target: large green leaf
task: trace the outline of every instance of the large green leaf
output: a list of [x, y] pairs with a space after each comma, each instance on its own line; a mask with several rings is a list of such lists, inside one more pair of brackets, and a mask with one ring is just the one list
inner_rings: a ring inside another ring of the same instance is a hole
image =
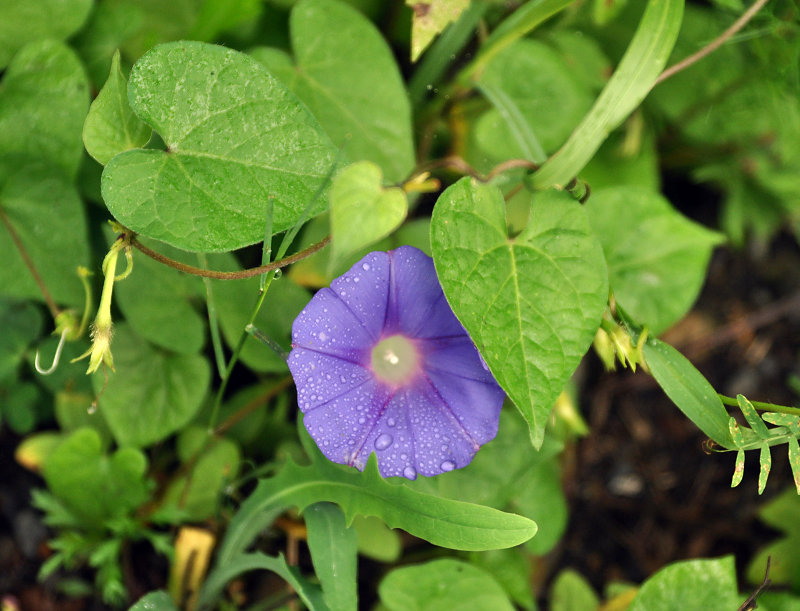
[[304, 517], [308, 533], [308, 543], [316, 575], [321, 583], [325, 600], [330, 608], [339, 611], [357, 610], [357, 584], [356, 580], [357, 560], [357, 543], [355, 529], [346, 525], [343, 513], [337, 506], [329, 503], [316, 503], [305, 510]]
[[148, 490], [145, 478], [148, 459], [136, 448], [122, 448], [110, 456], [103, 455], [100, 435], [92, 428], [83, 428], [74, 432], [47, 457], [43, 467], [43, 475], [51, 492], [91, 525], [99, 528], [101, 520], [126, 515], [146, 500]]
[[403, 180], [414, 166], [414, 158], [410, 106], [400, 73], [391, 51], [374, 25], [353, 8], [335, 0], [301, 0], [293, 9], [290, 21], [292, 43], [295, 59], [276, 49], [258, 49], [253, 53], [308, 106], [336, 144], [345, 146], [345, 154], [350, 161], [369, 160], [378, 164], [390, 182]]
[[[537, 162], [544, 162], [546, 153], [554, 151], [566, 138], [591, 106], [589, 91], [572, 73], [569, 65], [550, 46], [538, 41], [522, 39], [500, 53], [488, 64], [476, 84], [495, 107], [482, 116], [476, 126], [478, 144], [498, 160], [522, 157]], [[529, 146], [528, 142], [538, 143]]]
[[497, 188], [465, 177], [440, 195], [432, 216], [431, 239], [435, 265], [445, 294], [456, 315], [465, 327], [500, 385], [519, 408], [529, 425], [532, 443], [538, 448], [542, 444], [547, 417], [559, 394], [593, 340], [607, 302], [607, 271], [600, 244], [591, 231], [583, 208], [563, 192], [547, 191], [534, 197], [527, 226], [516, 238], [507, 236], [504, 198]]
[[290, 461], [275, 477], [262, 480], [231, 522], [218, 556], [218, 563], [223, 566], [242, 553], [262, 530], [290, 506], [301, 510], [314, 503], [325, 501], [338, 503], [350, 523], [355, 515], [378, 516], [391, 528], [399, 528], [439, 546], [465, 550], [499, 549], [520, 544], [532, 537], [537, 529], [535, 522], [521, 516], [502, 512], [489, 507], [439, 498], [417, 492], [403, 485], [385, 480], [380, 476], [375, 457], [371, 455], [364, 472], [335, 465], [319, 455], [313, 466], [301, 467]]
[[136, 117], [129, 105], [127, 95], [127, 80], [120, 67], [120, 56], [118, 50], [113, 57], [109, 76], [105, 84], [91, 105], [83, 129], [83, 141], [88, 153], [101, 164], [107, 164], [113, 156], [124, 151], [144, 146], [150, 138], [152, 130]]
[[[74, 187], [58, 168], [51, 165], [19, 158], [0, 159], [0, 207], [22, 243], [33, 264], [56, 303], [82, 308], [85, 299], [84, 290], [77, 274], [77, 266], [88, 266], [89, 250], [84, 208]], [[43, 296], [4, 224], [0, 225], [0, 295], [43, 301]]]
[[690, 560], [671, 564], [657, 572], [643, 584], [627, 611], [666, 611], [676, 609], [684, 611], [729, 611], [738, 607], [740, 602], [738, 594], [734, 559], [731, 555], [716, 559]]
[[425, 563], [395, 569], [384, 578], [379, 587], [381, 602], [391, 611], [438, 611], [446, 609], [468, 609], [472, 611], [512, 611], [514, 607], [501, 587], [490, 574], [475, 566], [462, 561], [444, 558]]
[[0, 0], [0, 63], [0, 69], [6, 67], [14, 53], [28, 43], [44, 39], [63, 40], [80, 28], [87, 17], [93, 5], [92, 0], [38, 0], [31, 2], [16, 0]]
[[[230, 250], [263, 240], [268, 200], [274, 203], [273, 231], [278, 232], [294, 226], [333, 166], [335, 149], [315, 119], [291, 93], [249, 56], [222, 47], [194, 42], [177, 42], [156, 46], [138, 61], [131, 72], [128, 92], [130, 104], [138, 116], [158, 132], [168, 150], [131, 150], [114, 157], [103, 171], [102, 194], [108, 207], [118, 220], [135, 231], [186, 250], [214, 252]], [[320, 213], [326, 203], [322, 196], [313, 210]]]
[[[134, 262], [133, 273], [124, 280], [115, 284], [115, 300], [133, 330], [150, 342], [169, 351], [184, 354], [196, 354], [201, 350], [205, 342], [207, 319], [204, 312], [200, 313], [194, 301], [200, 302], [200, 296], [205, 297], [202, 281], [198, 278], [177, 271], [134, 250]], [[157, 250], [166, 256], [178, 259], [185, 258], [185, 253], [161, 244]], [[152, 246], [151, 242], [142, 239], [145, 244]]]
[[99, 406], [118, 444], [124, 446], [143, 447], [164, 439], [187, 423], [198, 411], [207, 391], [210, 380], [210, 368], [206, 359], [196, 355], [176, 355], [158, 351], [124, 325], [119, 325], [115, 330], [112, 346], [116, 373], [99, 371], [93, 375], [93, 385], [99, 397]]
[[615, 298], [636, 321], [647, 326], [655, 335], [662, 332], [686, 313], [696, 299], [702, 284], [713, 246], [722, 241], [723, 236], [689, 220], [676, 211], [664, 197], [651, 191], [640, 188], [622, 186], [593, 192], [586, 207], [592, 228], [602, 244], [609, 270], [610, 286]]
[[20, 153], [57, 166], [69, 177], [74, 177], [80, 163], [83, 149], [81, 133], [89, 102], [88, 82], [80, 61], [74, 52], [62, 43], [47, 40], [29, 44], [15, 56], [0, 82], [0, 150], [3, 154]]

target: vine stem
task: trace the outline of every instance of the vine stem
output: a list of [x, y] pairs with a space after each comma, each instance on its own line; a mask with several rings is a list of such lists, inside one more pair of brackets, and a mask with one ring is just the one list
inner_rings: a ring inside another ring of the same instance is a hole
[[56, 319], [60, 313], [60, 311], [31, 258], [4, 210], [0, 206], [0, 217], [25, 264], [30, 272], [42, 295], [53, 318]]
[[694, 64], [716, 50], [726, 42], [746, 25], [767, 2], [769, 0], [756, 0], [736, 21], [713, 41], [698, 51], [663, 71], [655, 81], [653, 87]]
[[228, 272], [204, 269], [179, 262], [150, 249], [139, 242], [134, 233], [126, 230], [130, 235], [130, 243], [142, 253], [159, 262], [180, 271], [205, 278], [224, 280], [246, 279], [274, 271], [308, 257], [325, 247], [330, 243], [331, 238], [328, 236], [322, 240], [295, 254], [268, 264], [244, 270]]
[[[787, 414], [800, 417], [800, 408], [769, 403], [768, 402], [750, 401], [755, 409], [762, 411]], [[738, 407], [738, 402], [736, 398], [729, 397], [718, 393], [718, 395], [723, 404], [734, 407]]]

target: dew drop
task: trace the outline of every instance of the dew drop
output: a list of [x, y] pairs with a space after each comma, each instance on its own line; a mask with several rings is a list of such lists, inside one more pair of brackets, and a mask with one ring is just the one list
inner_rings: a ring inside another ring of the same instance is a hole
[[90, 415], [95, 414], [97, 410], [97, 404], [98, 403], [94, 402], [87, 407], [87, 413]]
[[441, 463], [440, 467], [442, 471], [447, 472], [451, 471], [455, 468], [455, 464], [451, 461], [448, 460]]
[[318, 335], [318, 339], [322, 342], [326, 341], [327, 339], [327, 335], [324, 331], [320, 331]]
[[279, 268], [275, 270], [274, 277], [274, 278], [272, 279], [277, 280], [281, 278], [283, 273], [282, 271], [283, 270]]
[[358, 424], [364, 424], [365, 422], [365, 418], [363, 417], [358, 418]]
[[390, 427], [394, 427], [396, 424], [396, 422], [394, 418], [389, 418], [387, 421], [388, 426]]
[[362, 269], [366, 271], [369, 271], [370, 269], [370, 265], [367, 263], [363, 263], [362, 265]]
[[408, 479], [412, 480], [416, 479], [417, 475], [416, 471], [413, 467], [409, 466], [405, 468], [402, 475]]
[[375, 448], [380, 451], [384, 450], [391, 446], [393, 442], [393, 438], [389, 435], [384, 433], [378, 436], [374, 444]]

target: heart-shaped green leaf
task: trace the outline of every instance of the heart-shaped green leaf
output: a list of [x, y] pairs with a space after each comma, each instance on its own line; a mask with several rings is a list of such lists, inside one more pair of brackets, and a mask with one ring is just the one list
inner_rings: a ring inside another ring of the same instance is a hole
[[556, 399], [592, 341], [607, 303], [608, 291], [607, 271], [600, 244], [591, 231], [583, 208], [564, 192], [548, 191], [536, 194], [533, 198], [528, 225], [519, 236], [511, 238], [507, 234], [504, 199], [496, 187], [464, 178], [440, 195], [432, 216], [431, 239], [435, 265], [446, 297], [457, 316], [471, 336], [498, 382], [518, 407], [528, 423], [533, 444], [538, 447], [542, 445], [547, 418]]
[[586, 207], [591, 226], [603, 246], [609, 269], [610, 282], [615, 298], [636, 321], [647, 326], [655, 335], [662, 332], [686, 313], [696, 298], [702, 285], [713, 246], [724, 240], [723, 236], [685, 218], [673, 208], [668, 201], [658, 194], [645, 189], [626, 186], [594, 191]]
[[91, 105], [83, 129], [83, 139], [87, 152], [101, 164], [107, 164], [113, 156], [124, 151], [144, 146], [150, 138], [152, 130], [136, 117], [129, 105], [127, 95], [127, 80], [120, 67], [120, 55], [118, 50], [113, 57], [109, 76], [105, 84]]
[[410, 105], [402, 79], [391, 50], [376, 27], [354, 8], [335, 0], [300, 0], [292, 11], [290, 20], [291, 38], [295, 59], [278, 49], [258, 48], [252, 54], [292, 90], [309, 108], [336, 145], [345, 145], [345, 155], [352, 161], [369, 160], [378, 164], [390, 182], [402, 181], [414, 166], [414, 159]]
[[33, 2], [27, 2], [16, 0], [0, 0], [0, 60], [0, 70], [6, 66], [15, 52], [27, 43], [45, 39], [63, 40], [80, 28], [92, 9], [93, 0], [37, 0]]
[[[120, 222], [140, 233], [190, 251], [218, 252], [234, 249], [263, 240], [268, 199], [274, 202], [273, 231], [280, 232], [296, 224], [333, 166], [335, 149], [313, 116], [290, 92], [249, 56], [222, 47], [196, 42], [177, 42], [156, 46], [138, 61], [131, 72], [128, 93], [130, 103], [137, 115], [160, 134], [168, 150], [131, 150], [114, 157], [103, 171], [102, 194], [109, 209]], [[313, 212], [324, 210], [325, 198], [320, 197]]]
[[76, 54], [64, 44], [50, 40], [29, 44], [19, 51], [3, 75], [0, 91], [0, 151], [4, 154], [22, 154], [59, 167], [71, 179], [76, 173], [83, 154], [81, 132], [89, 103], [89, 86], [84, 70]]
[[43, 471], [49, 490], [80, 516], [96, 527], [102, 519], [125, 515], [147, 499], [147, 489], [145, 478], [148, 459], [136, 448], [121, 448], [108, 458], [103, 454], [100, 436], [93, 428], [82, 428], [73, 433], [46, 458]]
[[112, 348], [117, 373], [97, 371], [92, 378], [95, 391], [99, 396], [99, 405], [118, 445], [144, 447], [165, 438], [188, 422], [198, 411], [207, 391], [210, 380], [210, 368], [206, 359], [196, 355], [174, 355], [156, 350], [124, 325], [120, 325], [115, 331]]
[[382, 184], [382, 173], [379, 167], [371, 162], [366, 161], [353, 164], [342, 170], [335, 178], [330, 193], [330, 216], [333, 256], [333, 261], [340, 261], [385, 237], [400, 225], [406, 216], [408, 204], [406, 194], [402, 189], [395, 187], [383, 189]]

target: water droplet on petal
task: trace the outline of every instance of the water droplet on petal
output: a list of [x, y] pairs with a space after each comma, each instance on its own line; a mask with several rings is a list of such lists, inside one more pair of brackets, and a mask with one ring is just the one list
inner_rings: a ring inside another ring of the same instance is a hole
[[370, 269], [370, 265], [367, 263], [363, 263], [362, 265], [362, 269], [366, 271], [369, 271]]
[[327, 336], [325, 332], [324, 331], [320, 331], [318, 335], [318, 339], [322, 342], [323, 342], [327, 340]]
[[376, 450], [381, 451], [386, 449], [393, 444], [393, 438], [389, 435], [384, 433], [378, 436], [374, 444]]
[[391, 418], [390, 417], [387, 421], [388, 426], [390, 427], [394, 427], [396, 424], [396, 423], [395, 419]]
[[440, 467], [442, 471], [447, 472], [451, 471], [455, 468], [455, 464], [451, 461], [448, 460], [441, 463]]
[[413, 467], [409, 466], [405, 468], [403, 472], [403, 476], [407, 478], [412, 480], [416, 479], [417, 474], [416, 470]]

